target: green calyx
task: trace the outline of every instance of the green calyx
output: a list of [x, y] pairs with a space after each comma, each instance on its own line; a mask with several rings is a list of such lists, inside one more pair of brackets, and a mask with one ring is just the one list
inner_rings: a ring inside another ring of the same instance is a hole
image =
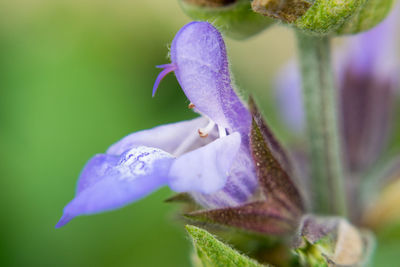
[[282, 20], [284, 22], [294, 26], [309, 34], [322, 36], [325, 35], [332, 35], [353, 34], [367, 30], [372, 28], [384, 19], [389, 12], [395, 0], [303, 0], [253, 0], [252, 7], [254, 11], [264, 15]]
[[211, 22], [215, 26], [222, 32], [229, 37], [235, 39], [245, 39], [254, 35], [260, 32], [275, 22], [273, 19], [261, 15], [252, 11], [251, 8], [251, 2], [248, 0], [236, 0], [232, 1], [214, 0], [179, 0], [182, 9], [191, 17], [196, 20], [203, 20]]
[[334, 32], [345, 23], [348, 19], [352, 17], [367, 0], [316, 0], [313, 5], [309, 8], [305, 14], [296, 20], [293, 24], [304, 31], [314, 34], [323, 35], [329, 34]]
[[337, 34], [352, 34], [368, 30], [372, 28], [382, 21], [388, 14], [393, 6], [394, 0], [369, 0], [359, 9], [358, 13], [353, 16], [344, 24], [338, 29]]
[[316, 266], [320, 267], [337, 266], [368, 266], [374, 249], [374, 238], [371, 233], [365, 231], [361, 231], [350, 223], [345, 219], [338, 217], [323, 217], [311, 215], [305, 215], [303, 219], [302, 223], [294, 240], [294, 245], [293, 252], [298, 256], [298, 260], [302, 266]]

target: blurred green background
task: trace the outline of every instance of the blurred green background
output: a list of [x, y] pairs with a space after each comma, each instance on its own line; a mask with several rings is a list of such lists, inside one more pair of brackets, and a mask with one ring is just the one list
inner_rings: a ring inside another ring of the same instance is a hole
[[[167, 62], [167, 46], [181, 26], [191, 20], [183, 14], [175, 0], [132, 1], [124, 0], [107, 1], [103, 0], [2, 0], [0, 4], [0, 186], [0, 266], [189, 266], [190, 243], [180, 223], [176, 223], [176, 207], [162, 201], [172, 194], [166, 188], [136, 203], [120, 210], [88, 217], [80, 217], [61, 229], [54, 229], [65, 204], [73, 198], [77, 177], [84, 164], [92, 155], [105, 151], [109, 145], [131, 132], [194, 117], [187, 107], [188, 103], [172, 74], [163, 82], [155, 98], [151, 98], [151, 89], [158, 70], [153, 66]], [[274, 75], [282, 64], [293, 56], [295, 46], [290, 31], [283, 27], [277, 26], [245, 42], [227, 40], [233, 71], [239, 87], [256, 95], [262, 102], [264, 111], [269, 114], [273, 129], [283, 129], [276, 117], [268, 88], [272, 85]], [[384, 235], [386, 245], [390, 248], [378, 253], [378, 260], [390, 260], [400, 249], [396, 240], [400, 239], [398, 231], [396, 236], [391, 232]], [[283, 138], [288, 136], [287, 132], [281, 131]]]

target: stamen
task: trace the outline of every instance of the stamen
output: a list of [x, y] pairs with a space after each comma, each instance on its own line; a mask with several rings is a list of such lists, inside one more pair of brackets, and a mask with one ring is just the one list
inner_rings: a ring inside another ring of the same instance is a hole
[[158, 68], [163, 68], [164, 70], [160, 72], [156, 79], [155, 83], [153, 87], [152, 96], [154, 97], [158, 87], [160, 83], [166, 75], [173, 71], [177, 69], [177, 67], [175, 64], [171, 63], [172, 64], [167, 64], [155, 66]]
[[211, 132], [215, 125], [215, 122], [214, 122], [210, 120], [210, 121], [206, 127], [204, 128], [202, 128], [198, 129], [198, 132], [201, 138], [202, 136], [203, 138], [207, 137], [210, 132]]
[[192, 131], [187, 137], [187, 138], [183, 140], [183, 141], [175, 150], [172, 154], [177, 157], [178, 156], [187, 151], [188, 148], [195, 142], [198, 137], [198, 135], [196, 131]]
[[188, 106], [189, 109], [191, 109], [195, 108], [195, 105], [192, 103], [191, 102]]
[[226, 130], [226, 129], [222, 127], [219, 125], [218, 124], [218, 128], [219, 136], [220, 138], [225, 137], [227, 135]]

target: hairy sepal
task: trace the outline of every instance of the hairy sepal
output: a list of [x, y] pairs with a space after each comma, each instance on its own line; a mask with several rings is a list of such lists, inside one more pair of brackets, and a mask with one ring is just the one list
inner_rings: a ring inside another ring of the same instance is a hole
[[[257, 123], [257, 119], [253, 119], [252, 127], [250, 137], [250, 144], [260, 188], [266, 198], [279, 202], [294, 214], [301, 215], [304, 213], [305, 209], [301, 194], [294, 182], [289, 175], [289, 173], [274, 155], [271, 144], [271, 138], [267, 139], [270, 133], [265, 131], [269, 129], [261, 126]], [[261, 129], [265, 130], [262, 133]], [[264, 123], [263, 121], [258, 123]]]
[[184, 215], [189, 218], [197, 221], [237, 228], [241, 230], [261, 234], [279, 236], [291, 234], [298, 226], [300, 220], [299, 216], [294, 214], [279, 202], [267, 201], [258, 201], [236, 207], [231, 207], [218, 209], [197, 211]]

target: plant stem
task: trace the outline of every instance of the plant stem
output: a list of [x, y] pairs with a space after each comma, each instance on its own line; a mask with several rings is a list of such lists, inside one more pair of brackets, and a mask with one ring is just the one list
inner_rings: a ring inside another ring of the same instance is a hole
[[337, 97], [333, 79], [333, 73], [331, 65], [330, 52], [330, 37], [322, 37], [310, 36], [298, 31], [297, 35], [299, 51], [299, 55], [303, 86], [303, 99], [306, 113], [308, 144], [311, 163], [311, 180], [313, 197], [312, 201], [314, 212], [325, 214], [334, 214], [346, 216], [346, 206], [343, 168], [342, 163], [341, 144], [339, 138], [337, 115]]

